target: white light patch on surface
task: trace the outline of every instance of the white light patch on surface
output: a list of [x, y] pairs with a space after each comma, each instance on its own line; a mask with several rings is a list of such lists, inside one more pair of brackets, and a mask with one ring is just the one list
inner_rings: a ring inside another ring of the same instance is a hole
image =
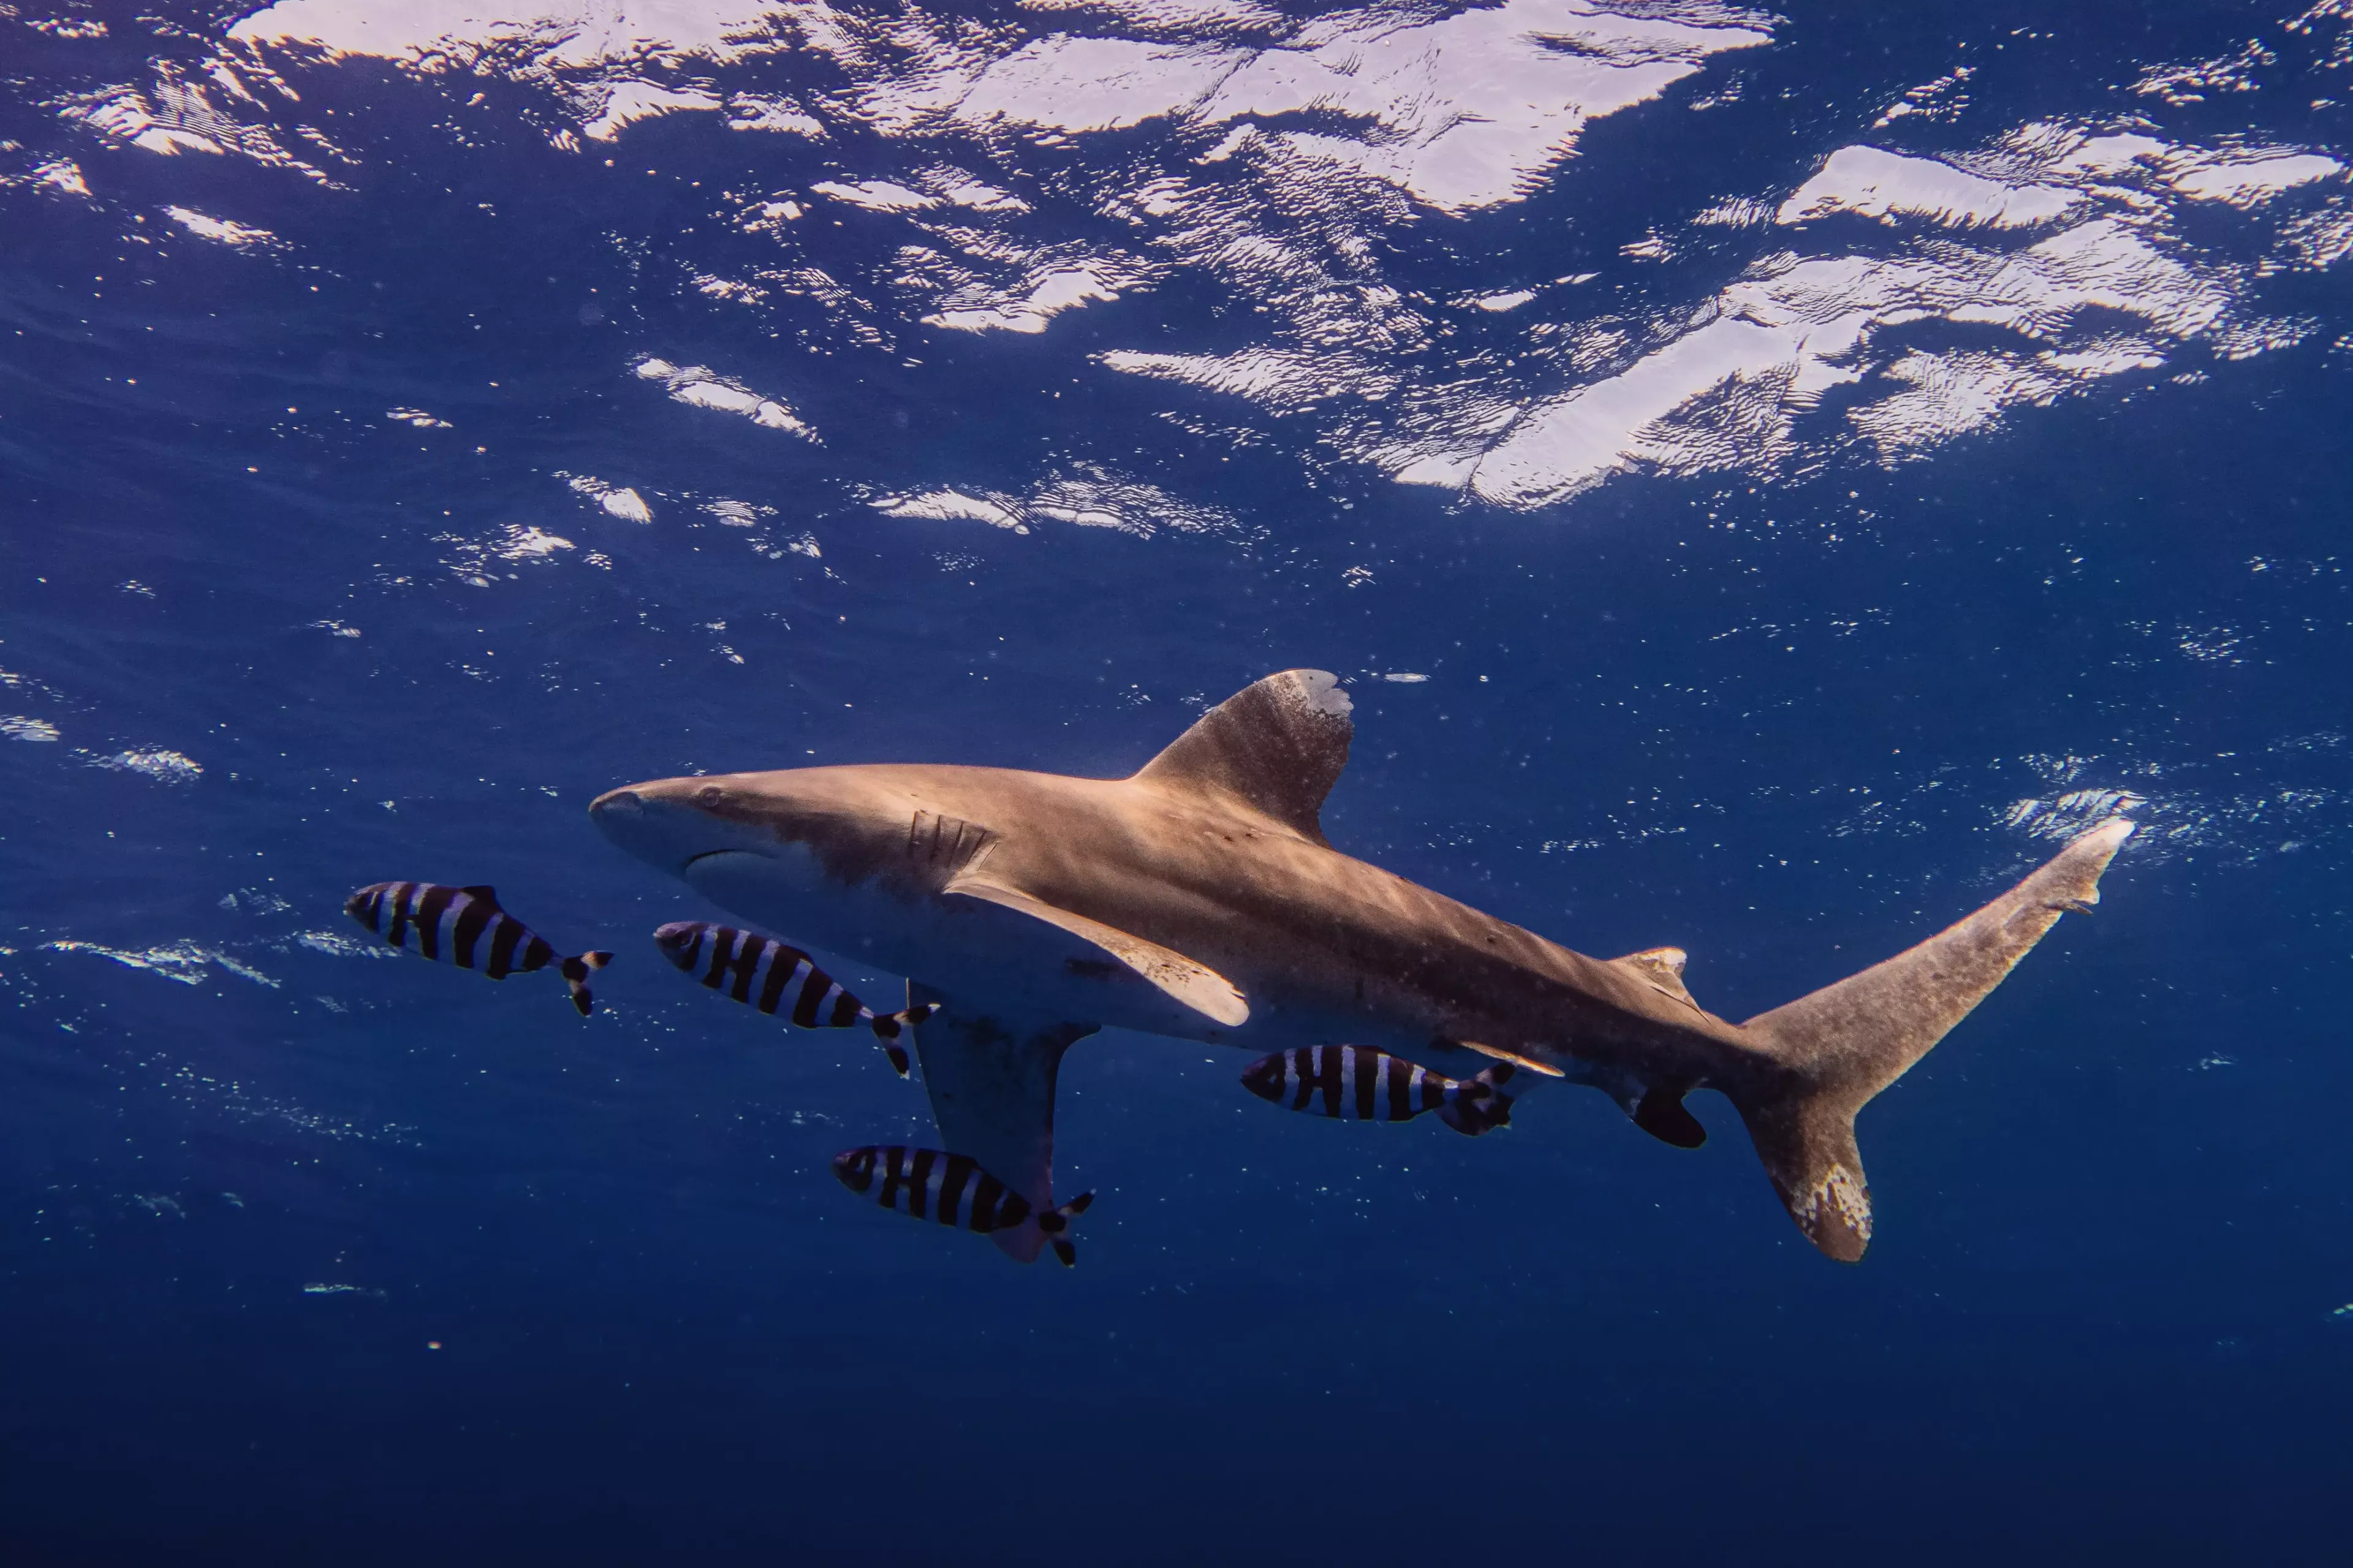
[[649, 523], [653, 520], [650, 507], [634, 488], [618, 486], [593, 476], [560, 474], [569, 488], [578, 494], [596, 502], [606, 513], [621, 520], [639, 523]]
[[164, 209], [166, 215], [190, 233], [238, 248], [265, 247], [280, 243], [277, 237], [267, 230], [210, 216], [185, 206], [168, 205]]
[[[502, 559], [512, 562], [543, 560], [562, 552], [575, 549], [573, 542], [530, 525], [515, 524], [508, 527], [492, 546], [493, 552]], [[636, 499], [634, 490], [626, 490], [602, 499], [607, 510], [623, 515], [612, 503], [619, 495]], [[637, 517], [633, 521], [649, 521], [649, 517]], [[638, 501], [638, 510], [643, 511], [643, 502]]]
[[791, 134], [815, 140], [826, 140], [828, 134], [823, 123], [809, 114], [797, 99], [787, 96], [735, 95], [726, 101], [730, 130], [740, 132], [767, 132]]
[[1121, 293], [1090, 267], [1056, 268], [1044, 273], [1020, 296], [941, 310], [921, 319], [927, 324], [964, 331], [1006, 331], [1026, 333], [1042, 332], [1055, 315], [1091, 300], [1115, 301]]
[[938, 205], [936, 198], [892, 182], [879, 179], [849, 184], [831, 180], [815, 182], [810, 187], [811, 193], [871, 211], [903, 211], [919, 210]]
[[2292, 187], [2344, 173], [2345, 165], [2332, 157], [2308, 154], [2285, 154], [2246, 162], [2215, 162], [2194, 167], [2172, 179], [2173, 187], [2193, 199], [2221, 202], [2245, 208], [2268, 200]]
[[110, 755], [91, 759], [91, 765], [111, 770], [137, 773], [160, 782], [175, 784], [189, 784], [197, 781], [205, 770], [195, 760], [175, 750], [153, 748], [130, 750]]
[[873, 509], [888, 517], [944, 521], [974, 521], [1021, 533], [1029, 532], [1016, 509], [1005, 502], [947, 489], [881, 497], [871, 502]]
[[404, 0], [398, 5], [372, 4], [367, 0], [280, 0], [234, 24], [227, 35], [232, 42], [247, 44], [310, 44], [332, 56], [430, 58], [495, 46], [534, 55], [550, 65], [577, 67], [638, 59], [649, 54], [731, 58], [743, 50], [774, 47], [768, 26], [795, 8], [765, 0], [572, 0], [568, 3], [512, 5], [480, 4], [480, 0]]
[[624, 127], [636, 121], [678, 111], [713, 111], [723, 108], [723, 101], [716, 94], [700, 89], [676, 89], [641, 81], [625, 81], [616, 85], [606, 99], [601, 113], [582, 127], [582, 133], [592, 140], [610, 142], [617, 139]]
[[1091, 465], [1075, 465], [1072, 471], [1040, 483], [1027, 496], [944, 489], [877, 496], [869, 504], [883, 515], [897, 518], [979, 521], [1025, 535], [1042, 521], [1112, 530], [1147, 539], [1160, 531], [1232, 537], [1242, 531], [1231, 516], [1217, 509], [1184, 501], [1155, 486], [1126, 479]]
[[[1053, 333], [1068, 312], [1183, 280], [1219, 300], [1217, 353], [1190, 353], [1126, 309], [1093, 362], [1111, 371], [1222, 394], [1250, 420], [1287, 416], [1330, 456], [1501, 507], [1552, 507], [1621, 474], [1735, 472], [1768, 479], [1845, 453], [1894, 464], [2032, 407], [2160, 373], [2188, 348], [2231, 359], [2274, 351], [2316, 329], [2260, 313], [2263, 278], [2330, 266], [2353, 251], [2344, 161], [2320, 149], [2179, 141], [2144, 118], [2025, 124], [1968, 147], [1951, 144], [1977, 80], [1967, 65], [1862, 110], [1873, 144], [1831, 148], [1786, 183], [1709, 192], [1704, 211], [1585, 237], [1557, 279], [1481, 277], [1467, 259], [1432, 261], [1450, 275], [1398, 276], [1400, 254], [1467, 257], [1441, 226], [1536, 194], [1599, 118], [1643, 105], [1678, 115], [1739, 97], [1728, 65], [1783, 26], [1765, 13], [1700, 0], [1435, 0], [1301, 13], [1250, 0], [1035, 0], [987, 21], [917, 0], [878, 13], [809, 0], [427, 0], [394, 8], [348, 0], [280, 0], [237, 23], [213, 61], [159, 64], [144, 87], [100, 87], [56, 110], [114, 140], [294, 164], [276, 133], [328, 148], [332, 121], [300, 126], [265, 45], [308, 43], [329, 59], [370, 56], [423, 80], [476, 71], [537, 96], [531, 125], [579, 151], [654, 112], [715, 111], [776, 157], [827, 161], [719, 194], [728, 248], [682, 235], [691, 288], [823, 353], [892, 353], [919, 369], [928, 334]], [[635, 368], [679, 401], [817, 439], [790, 404], [710, 369], [648, 359]], [[1133, 510], [1007, 480], [1008, 495], [910, 487], [891, 503], [923, 507], [952, 492], [1019, 521], [1140, 521]], [[2243, 52], [2143, 76], [2137, 89], [2174, 100], [2252, 89], [2264, 63]], [[1936, 348], [1907, 328], [1966, 327], [1969, 346]], [[1670, 92], [1702, 71], [1723, 71], [1702, 94]], [[831, 244], [836, 221], [862, 232], [856, 247]]]
[[634, 370], [638, 378], [661, 382], [673, 400], [699, 407], [741, 416], [760, 426], [815, 440], [817, 433], [785, 403], [752, 391], [740, 382], [702, 366], [678, 366], [661, 359], [649, 357], [638, 363]]
[[1197, 105], [1249, 58], [1243, 52], [1211, 47], [1167, 46], [1133, 39], [1059, 36], [1031, 43], [982, 70], [955, 108], [959, 118], [978, 123], [997, 121], [1068, 132], [1097, 132], [1129, 128]]
[[119, 949], [97, 942], [62, 938], [39, 944], [43, 950], [71, 953], [86, 953], [187, 985], [200, 984], [211, 965], [253, 983], [277, 989], [280, 982], [217, 950], [206, 948], [186, 940], [140, 950]]
[[1890, 220], [1900, 215], [1922, 216], [1956, 226], [2027, 227], [2048, 223], [2083, 205], [2088, 198], [2081, 192], [2044, 184], [2012, 185], [1974, 175], [1934, 159], [1904, 156], [1864, 145], [1841, 149], [1780, 208], [1776, 220], [1785, 226], [1842, 212]]
[[68, 194], [87, 197], [91, 194], [79, 165], [70, 160], [58, 159], [42, 163], [34, 169], [31, 177], [35, 183], [44, 184]]

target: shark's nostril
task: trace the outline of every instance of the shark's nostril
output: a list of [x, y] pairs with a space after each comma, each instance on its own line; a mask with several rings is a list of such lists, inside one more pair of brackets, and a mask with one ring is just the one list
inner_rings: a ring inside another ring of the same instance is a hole
[[607, 815], [630, 816], [642, 814], [643, 800], [632, 791], [617, 790], [601, 796], [592, 803], [590, 810], [592, 816], [600, 816]]

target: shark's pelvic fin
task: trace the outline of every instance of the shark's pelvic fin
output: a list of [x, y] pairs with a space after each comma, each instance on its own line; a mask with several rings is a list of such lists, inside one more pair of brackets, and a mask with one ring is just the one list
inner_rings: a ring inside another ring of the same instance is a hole
[[1672, 947], [1660, 947], [1628, 954], [1610, 961], [1614, 966], [1632, 972], [1657, 991], [1696, 1008], [1697, 1005], [1682, 979], [1687, 958], [1683, 950]]
[[1496, 1047], [1470, 1040], [1460, 1040], [1451, 1043], [1486, 1057], [1526, 1069], [1543, 1077], [1560, 1079], [1566, 1076], [1562, 1069], [1550, 1064]]
[[1137, 782], [1224, 795], [1293, 829], [1318, 846], [1328, 846], [1320, 826], [1320, 807], [1346, 764], [1353, 731], [1350, 700], [1328, 671], [1296, 669], [1268, 676], [1209, 710], [1134, 777]]
[[[1070, 1044], [1095, 1031], [1095, 1025], [1041, 1018], [953, 1001], [928, 986], [909, 985], [910, 1006], [944, 1007], [915, 1024], [912, 1029], [943, 1148], [966, 1156], [1023, 1196], [1039, 1215], [1052, 1211], [1053, 1108], [1060, 1061]], [[1049, 1239], [1038, 1226], [990, 1232], [999, 1247], [1021, 1262], [1034, 1261]]]
[[2097, 882], [2135, 825], [2116, 817], [2081, 835], [2017, 887], [1937, 935], [1887, 961], [1741, 1025], [1773, 1068], [1745, 1081], [1720, 1083], [1742, 1114], [1770, 1179], [1799, 1228], [1826, 1254], [1843, 1262], [1860, 1259], [1872, 1234], [1872, 1210], [1854, 1134], [1855, 1113], [1929, 1050], [1993, 989], [2065, 911], [2084, 911], [2098, 901]]
[[1178, 1002], [1230, 1028], [1247, 1023], [1250, 1010], [1240, 991], [1221, 974], [1167, 948], [1044, 901], [977, 868], [949, 880], [943, 891], [976, 898], [1036, 918], [1097, 946]]

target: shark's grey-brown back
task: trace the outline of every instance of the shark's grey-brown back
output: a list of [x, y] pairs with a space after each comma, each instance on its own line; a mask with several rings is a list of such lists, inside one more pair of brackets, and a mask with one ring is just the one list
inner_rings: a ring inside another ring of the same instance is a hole
[[[1989, 993], [2064, 911], [2096, 902], [2098, 879], [2133, 826], [2119, 817], [2091, 829], [2000, 900], [1892, 960], [1739, 1025], [1708, 1013], [1682, 984], [1683, 952], [1659, 948], [1604, 962], [1580, 954], [1331, 848], [1319, 813], [1349, 753], [1350, 701], [1329, 673], [1294, 669], [1266, 678], [1208, 712], [1134, 776], [1113, 781], [946, 764], [839, 766], [650, 781], [601, 795], [590, 813], [614, 842], [754, 922], [909, 980], [911, 1002], [946, 1005], [913, 1032], [943, 1142], [1050, 1210], [1054, 1084], [1062, 1051], [1099, 1027], [1118, 1026], [1264, 1052], [1346, 1042], [1466, 1076], [1482, 1057], [1603, 1089], [1653, 1136], [1687, 1147], [1704, 1137], [1682, 1100], [1698, 1087], [1723, 1091], [1740, 1111], [1774, 1186], [1799, 1227], [1831, 1258], [1860, 1258], [1873, 1225], [1852, 1118]], [[1043, 1244], [1019, 1232], [997, 1239], [1018, 1257]]]

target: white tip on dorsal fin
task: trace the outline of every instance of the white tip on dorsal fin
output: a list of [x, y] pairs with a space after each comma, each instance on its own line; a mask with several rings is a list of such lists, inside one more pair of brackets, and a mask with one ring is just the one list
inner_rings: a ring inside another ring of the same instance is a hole
[[1265, 678], [1209, 710], [1134, 777], [1140, 782], [1227, 795], [1293, 829], [1314, 843], [1325, 843], [1320, 826], [1320, 807], [1346, 763], [1353, 731], [1350, 700], [1329, 672], [1296, 668]]
[[1688, 957], [1683, 950], [1672, 947], [1661, 947], [1631, 953], [1609, 961], [1613, 966], [1630, 971], [1660, 992], [1695, 1007], [1697, 1004], [1681, 979]]

